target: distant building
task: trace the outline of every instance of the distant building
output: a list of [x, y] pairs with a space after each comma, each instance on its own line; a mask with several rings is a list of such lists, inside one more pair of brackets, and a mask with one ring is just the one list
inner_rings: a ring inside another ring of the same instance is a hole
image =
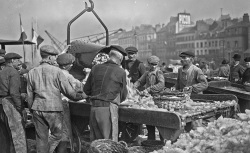
[[156, 56], [160, 57], [162, 62], [170, 63], [170, 61], [176, 60], [178, 57], [178, 55], [176, 51], [176, 37], [182, 30], [186, 28], [193, 27], [194, 25], [195, 24], [191, 21], [191, 17], [190, 13], [182, 12], [184, 13], [178, 13], [176, 17], [171, 17], [169, 22], [168, 22], [166, 26], [162, 26], [162, 28], [158, 31], [156, 33], [157, 36], [155, 46], [154, 44], [153, 54], [158, 55]]
[[249, 42], [248, 37], [250, 24], [249, 20], [249, 16], [248, 14], [244, 14], [243, 16], [243, 20], [232, 25], [227, 27], [223, 33], [222, 34], [222, 40], [226, 57], [230, 60], [234, 53], [242, 54], [240, 55], [244, 56], [244, 52], [246, 52], [249, 47]]
[[138, 50], [138, 57], [141, 61], [145, 62], [148, 57], [152, 55], [152, 43], [155, 42], [156, 36], [155, 28], [151, 25], [142, 24], [142, 25], [132, 28], [132, 30], [123, 32], [118, 35], [117, 34], [117, 38], [111, 38], [114, 39], [110, 42], [115, 43], [118, 39], [118, 44], [124, 48], [124, 49], [130, 46], [133, 46], [137, 48]]

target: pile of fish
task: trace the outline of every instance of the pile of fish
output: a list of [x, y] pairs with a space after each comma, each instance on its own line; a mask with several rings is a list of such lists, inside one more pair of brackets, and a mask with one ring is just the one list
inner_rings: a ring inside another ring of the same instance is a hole
[[126, 106], [131, 108], [146, 109], [156, 109], [158, 108], [157, 105], [154, 104], [153, 97], [148, 93], [144, 93], [139, 91], [133, 87], [133, 83], [129, 80], [131, 79], [127, 77], [127, 88], [128, 92], [127, 99], [119, 105], [124, 106]]
[[213, 122], [208, 123], [208, 127], [200, 127], [193, 131], [193, 130], [188, 133], [184, 133], [180, 135], [179, 139], [172, 145], [171, 142], [167, 142], [165, 146], [161, 149], [157, 151], [151, 153], [249, 153], [250, 151], [250, 110], [246, 110], [246, 113], [242, 113], [238, 114], [239, 118], [237, 119], [225, 118], [221, 117]]

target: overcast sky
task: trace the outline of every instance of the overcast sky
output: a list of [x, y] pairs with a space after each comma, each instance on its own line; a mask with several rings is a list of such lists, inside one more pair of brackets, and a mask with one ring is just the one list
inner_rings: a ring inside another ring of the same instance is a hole
[[[130, 30], [133, 26], [143, 24], [150, 24], [154, 25], [158, 23], [166, 24], [171, 16], [176, 16], [178, 12], [182, 12], [185, 10], [191, 14], [192, 21], [209, 18], [218, 19], [220, 15], [220, 8], [223, 8], [223, 14], [229, 14], [233, 17], [242, 17], [244, 13], [250, 13], [250, 0], [93, 0], [95, 5], [94, 9], [106, 25], [110, 31], [121, 28], [128, 30]], [[84, 8], [84, 0], [0, 0], [0, 39], [18, 39], [20, 35], [19, 14], [20, 12], [22, 16], [22, 22], [29, 39], [31, 39], [31, 26], [32, 18], [38, 21], [38, 32], [46, 41], [42, 44], [49, 44], [50, 40], [43, 30], [46, 30], [62, 42], [66, 40], [66, 30], [68, 22]], [[71, 38], [73, 38], [101, 32], [104, 32], [103, 28], [98, 22], [92, 13], [86, 13], [77, 20], [71, 27], [72, 31]]]

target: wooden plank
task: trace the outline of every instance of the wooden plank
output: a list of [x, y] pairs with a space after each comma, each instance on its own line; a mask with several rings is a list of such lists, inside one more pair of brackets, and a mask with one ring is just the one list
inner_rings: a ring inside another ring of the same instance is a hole
[[162, 111], [148, 110], [144, 109], [126, 108], [119, 108], [119, 120], [121, 121], [134, 123], [152, 125], [161, 127], [165, 127], [173, 129], [181, 129], [181, 121], [180, 117], [176, 114], [172, 112]]

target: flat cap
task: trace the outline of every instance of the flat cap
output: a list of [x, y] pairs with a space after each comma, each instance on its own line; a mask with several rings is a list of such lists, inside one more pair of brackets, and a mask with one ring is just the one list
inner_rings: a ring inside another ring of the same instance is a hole
[[225, 58], [222, 62], [222, 64], [228, 64], [230, 62], [226, 59]]
[[195, 55], [193, 51], [187, 51], [180, 53], [180, 55], [178, 56], [183, 57], [195, 57]]
[[238, 54], [234, 54], [234, 56], [232, 58], [236, 61], [240, 61], [241, 57], [242, 56]]
[[41, 46], [40, 50], [40, 54], [43, 55], [58, 55], [59, 53], [60, 52], [53, 47], [53, 46], [48, 45], [44, 45], [42, 46]]
[[72, 64], [75, 60], [75, 58], [72, 54], [68, 53], [62, 53], [64, 54], [59, 55], [57, 59], [57, 63], [60, 65], [65, 65]]
[[124, 50], [128, 53], [134, 53], [134, 54], [138, 52], [137, 48], [135, 47], [134, 47], [130, 46], [132, 47], [128, 47]]
[[151, 56], [147, 59], [148, 63], [153, 64], [158, 64], [160, 60], [157, 56]]
[[112, 45], [108, 48], [110, 48], [110, 50], [114, 50], [118, 51], [124, 56], [128, 55], [127, 54], [125, 50], [120, 46], [116, 45]]
[[5, 61], [4, 57], [1, 57], [0, 55], [0, 64], [6, 63], [5, 62]]
[[247, 57], [243, 60], [246, 62], [250, 62], [250, 57]]
[[0, 49], [0, 54], [6, 54], [6, 51], [4, 49]]
[[4, 57], [5, 60], [15, 59], [19, 59], [23, 57], [16, 53], [7, 53]]

